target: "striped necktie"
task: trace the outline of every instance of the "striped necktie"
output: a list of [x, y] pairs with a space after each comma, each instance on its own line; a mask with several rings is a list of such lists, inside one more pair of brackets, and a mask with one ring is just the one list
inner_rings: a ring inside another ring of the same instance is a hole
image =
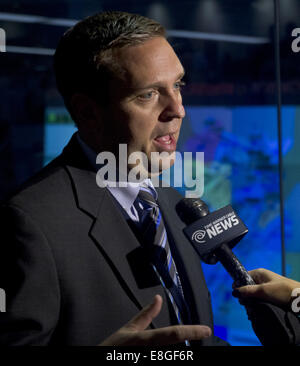
[[[135, 204], [141, 221], [141, 228], [143, 240], [142, 244], [152, 265], [168, 295], [173, 307], [179, 324], [186, 324], [190, 323], [190, 318], [188, 308], [183, 295], [181, 284], [171, 252], [163, 219], [158, 205], [154, 196], [156, 193], [153, 189], [141, 187]], [[143, 208], [136, 206], [138, 203], [142, 204]]]

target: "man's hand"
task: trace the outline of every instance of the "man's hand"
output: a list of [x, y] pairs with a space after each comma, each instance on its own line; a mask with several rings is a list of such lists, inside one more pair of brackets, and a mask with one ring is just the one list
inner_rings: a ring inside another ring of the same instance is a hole
[[[283, 306], [288, 305], [291, 299], [291, 295], [294, 288], [300, 288], [300, 283], [291, 279], [284, 277], [273, 272], [265, 269], [257, 269], [248, 272], [254, 280], [257, 285], [249, 285], [233, 289], [233, 296], [238, 297], [241, 301], [244, 299], [255, 298], [270, 302], [276, 305]], [[232, 287], [237, 287], [234, 283]]]
[[125, 325], [101, 343], [99, 346], [147, 346], [170, 345], [184, 342], [186, 340], [199, 340], [211, 336], [211, 330], [209, 327], [200, 325], [179, 325], [156, 329], [154, 330], [146, 330], [152, 321], [160, 312], [162, 305], [162, 296], [156, 295], [152, 304], [149, 305], [144, 308], [133, 318]]

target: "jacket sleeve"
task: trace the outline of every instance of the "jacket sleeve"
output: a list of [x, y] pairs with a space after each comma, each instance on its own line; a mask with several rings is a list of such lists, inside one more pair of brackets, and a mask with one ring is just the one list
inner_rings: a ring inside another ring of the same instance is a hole
[[245, 302], [245, 305], [248, 317], [251, 322], [254, 331], [263, 346], [269, 346], [300, 345], [300, 323], [298, 318], [292, 311], [287, 308], [282, 308], [273, 304], [254, 299], [250, 299]]
[[13, 205], [1, 207], [0, 216], [1, 237], [0, 242], [0, 285], [2, 296], [5, 292], [5, 312], [0, 312], [0, 345], [48, 345], [58, 320], [60, 304], [59, 282], [52, 252], [44, 235], [37, 224], [23, 209]]

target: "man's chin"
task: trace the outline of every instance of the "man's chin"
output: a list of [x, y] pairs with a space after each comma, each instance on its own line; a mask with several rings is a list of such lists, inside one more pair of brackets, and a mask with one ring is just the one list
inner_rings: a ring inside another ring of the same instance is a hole
[[175, 151], [171, 152], [163, 151], [164, 152], [152, 151], [149, 154], [135, 152], [128, 161], [128, 181], [141, 181], [145, 179], [159, 176], [164, 170], [170, 169], [175, 162], [176, 153]]
[[151, 174], [158, 175], [156, 174], [161, 174], [163, 170], [165, 170], [169, 169], [174, 165], [175, 161], [176, 154], [175, 151], [164, 151], [160, 152], [152, 152], [151, 155], [151, 166], [150, 168]]

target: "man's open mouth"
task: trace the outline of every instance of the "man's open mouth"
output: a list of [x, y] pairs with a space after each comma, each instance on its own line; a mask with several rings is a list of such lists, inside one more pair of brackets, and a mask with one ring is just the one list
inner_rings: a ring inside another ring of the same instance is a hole
[[176, 149], [176, 140], [173, 132], [170, 134], [162, 135], [155, 138], [154, 140], [156, 144], [160, 149], [160, 150], [173, 151]]

